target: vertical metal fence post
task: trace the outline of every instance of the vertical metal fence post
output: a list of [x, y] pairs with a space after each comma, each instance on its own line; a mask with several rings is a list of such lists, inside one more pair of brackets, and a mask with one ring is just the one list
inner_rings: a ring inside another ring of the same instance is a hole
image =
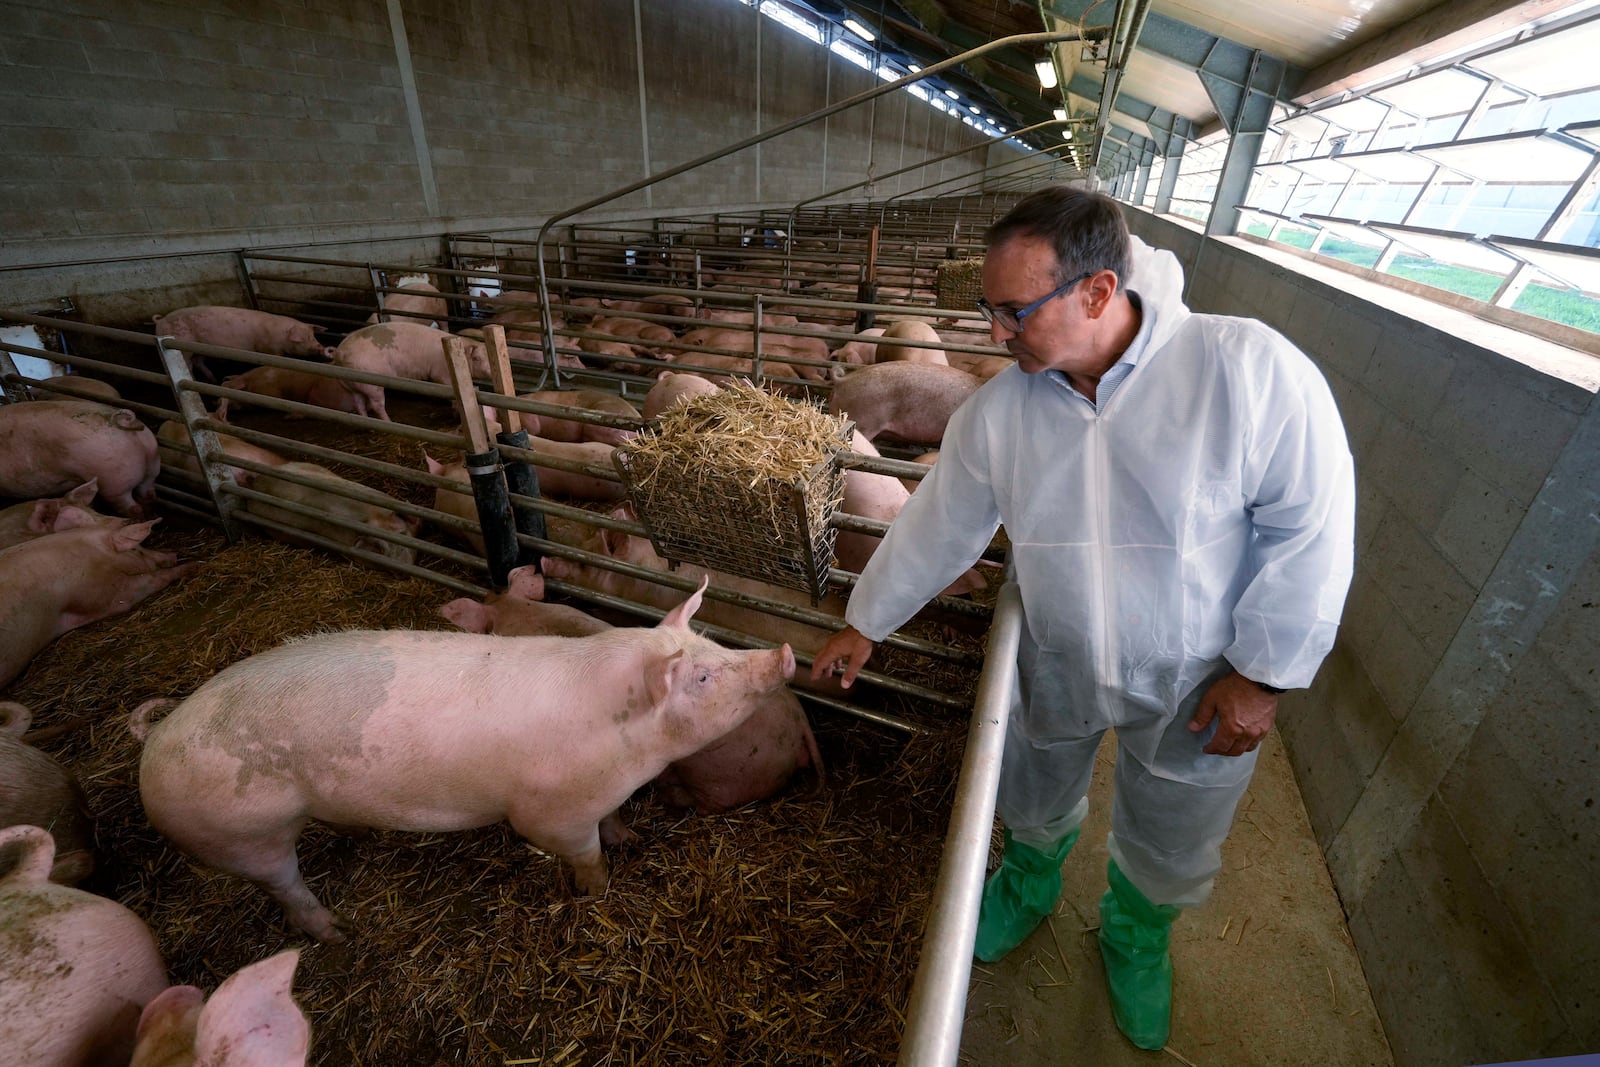
[[177, 403], [225, 534], [230, 544], [239, 541], [242, 532], [235, 513], [241, 505], [236, 497], [223, 487], [234, 483], [233, 471], [222, 458], [222, 448], [215, 432], [196, 425], [208, 416], [202, 396], [188, 388], [193, 380], [182, 352], [168, 345], [177, 339], [170, 336], [158, 336], [155, 340], [157, 352], [169, 377]]

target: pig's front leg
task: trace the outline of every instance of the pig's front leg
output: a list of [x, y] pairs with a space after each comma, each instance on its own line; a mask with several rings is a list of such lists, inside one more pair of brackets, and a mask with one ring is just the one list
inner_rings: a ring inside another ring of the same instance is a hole
[[[570, 826], [555, 827], [535, 815], [513, 812], [509, 820], [514, 829], [537, 848], [555, 855], [572, 866], [576, 887], [583, 895], [599, 897], [605, 894], [609, 879], [607, 863], [601, 850], [600, 824], [592, 823], [584, 828]], [[616, 817], [614, 812], [605, 819]]]

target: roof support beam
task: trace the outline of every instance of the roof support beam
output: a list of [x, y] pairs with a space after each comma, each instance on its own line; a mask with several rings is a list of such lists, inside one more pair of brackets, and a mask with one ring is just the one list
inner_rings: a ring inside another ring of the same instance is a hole
[[1294, 93], [1294, 102], [1304, 105], [1338, 93], [1400, 74], [1410, 67], [1421, 65], [1439, 57], [1469, 47], [1494, 34], [1512, 31], [1531, 21], [1557, 13], [1570, 6], [1570, 0], [1447, 0], [1306, 73]]

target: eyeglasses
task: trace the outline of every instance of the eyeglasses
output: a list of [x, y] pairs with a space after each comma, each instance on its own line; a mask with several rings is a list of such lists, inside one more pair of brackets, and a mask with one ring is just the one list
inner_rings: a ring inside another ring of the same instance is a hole
[[985, 299], [980, 297], [977, 301], [977, 308], [989, 324], [996, 324], [1011, 333], [1021, 333], [1023, 329], [1023, 320], [1038, 310], [1045, 304], [1070, 290], [1080, 282], [1094, 275], [1097, 271], [1086, 271], [1039, 299], [1023, 307], [1015, 309], [993, 306]]

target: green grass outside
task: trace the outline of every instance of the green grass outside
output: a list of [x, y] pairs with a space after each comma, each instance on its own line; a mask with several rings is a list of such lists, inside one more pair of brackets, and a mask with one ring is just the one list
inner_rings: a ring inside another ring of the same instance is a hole
[[[1425, 258], [1402, 255], [1396, 257], [1387, 273], [1479, 300], [1489, 301], [1498, 289], [1502, 278], [1496, 274], [1449, 265]], [[1525, 289], [1513, 306], [1513, 310], [1587, 331], [1600, 332], [1600, 299], [1575, 292], [1532, 283]], [[1380, 250], [1330, 235], [1319, 248], [1319, 253], [1364, 267], [1374, 267]], [[1280, 243], [1308, 251], [1316, 235], [1305, 231], [1283, 229], [1276, 240]], [[1266, 224], [1253, 220], [1243, 232], [1265, 239], [1271, 230]]]

